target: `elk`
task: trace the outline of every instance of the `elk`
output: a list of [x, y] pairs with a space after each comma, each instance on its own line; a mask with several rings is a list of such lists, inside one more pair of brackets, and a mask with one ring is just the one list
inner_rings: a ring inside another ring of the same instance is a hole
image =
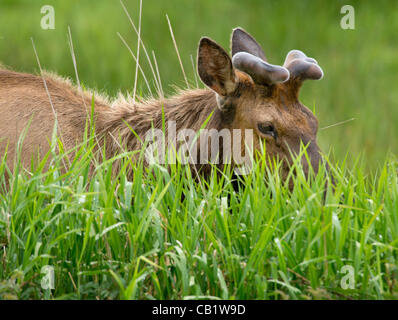
[[[311, 165], [316, 173], [321, 157], [321, 153], [316, 141], [318, 122], [312, 112], [299, 101], [298, 94], [303, 81], [307, 79], [322, 79], [323, 72], [315, 60], [306, 56], [303, 52], [296, 50], [289, 51], [283, 66], [273, 65], [267, 62], [263, 49], [251, 35], [241, 28], [235, 28], [231, 36], [232, 59], [220, 45], [205, 36], [199, 42], [197, 62], [197, 71], [206, 89], [183, 90], [170, 98], [150, 99], [137, 102], [129, 98], [121, 98], [111, 101], [107, 98], [96, 95], [94, 108], [95, 132], [100, 145], [106, 142], [106, 153], [109, 158], [120, 152], [121, 144], [130, 151], [142, 149], [142, 143], [135, 133], [142, 137], [153, 128], [162, 128], [163, 119], [175, 122], [177, 130], [188, 128], [196, 132], [200, 130], [203, 123], [209, 118], [205, 128], [221, 131], [243, 130], [250, 129], [253, 133], [253, 150], [262, 151], [261, 145], [265, 142], [267, 156], [284, 160], [282, 175], [286, 176], [292, 161], [292, 152], [298, 154], [301, 144], [306, 145], [309, 161], [304, 156], [301, 160], [306, 171]], [[92, 96], [90, 92], [84, 91], [73, 85], [68, 81], [54, 75], [44, 74], [40, 76], [14, 72], [0, 67], [0, 157], [7, 151], [7, 165], [13, 170], [18, 140], [25, 127], [29, 127], [20, 153], [23, 167], [29, 167], [33, 156], [41, 158], [48, 152], [56, 116], [64, 150], [72, 149], [82, 140], [86, 122], [90, 113]]]

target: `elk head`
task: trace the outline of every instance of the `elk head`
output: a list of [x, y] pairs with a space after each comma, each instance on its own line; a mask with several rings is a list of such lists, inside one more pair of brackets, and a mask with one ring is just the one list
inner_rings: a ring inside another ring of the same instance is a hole
[[209, 38], [202, 38], [199, 45], [198, 56], [198, 70], [201, 80], [216, 93], [218, 106], [221, 111], [224, 127], [232, 129], [253, 129], [253, 148], [259, 151], [265, 141], [267, 154], [271, 159], [277, 158], [283, 161], [283, 169], [282, 176], [286, 177], [292, 162], [292, 155], [299, 153], [302, 143], [306, 148], [310, 164], [303, 155], [301, 160], [306, 175], [311, 164], [316, 173], [321, 159], [320, 150], [316, 141], [318, 122], [313, 113], [299, 101], [298, 94], [303, 81], [307, 79], [322, 79], [323, 73], [315, 60], [306, 56], [302, 51], [294, 50], [289, 52], [283, 66], [269, 64], [261, 47], [254, 38], [242, 29], [238, 28], [232, 32], [232, 58], [217, 44]]

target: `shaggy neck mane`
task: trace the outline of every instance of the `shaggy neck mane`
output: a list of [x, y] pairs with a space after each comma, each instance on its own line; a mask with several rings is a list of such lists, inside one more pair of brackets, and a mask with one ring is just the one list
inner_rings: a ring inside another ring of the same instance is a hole
[[220, 129], [222, 123], [221, 118], [221, 112], [217, 106], [216, 97], [215, 93], [208, 89], [197, 89], [183, 91], [178, 94], [167, 99], [152, 99], [141, 102], [134, 103], [133, 101], [122, 99], [115, 102], [110, 110], [105, 113], [99, 123], [100, 124], [99, 133], [109, 137], [112, 142], [107, 144], [110, 149], [109, 152], [113, 155], [120, 150], [120, 144], [116, 143], [115, 139], [130, 151], [140, 149], [142, 146], [140, 141], [128, 126], [132, 128], [142, 141], [144, 141], [146, 133], [153, 128], [162, 128], [162, 107], [166, 124], [167, 131], [167, 121], [175, 121], [177, 132], [182, 129], [187, 128], [198, 131], [209, 116], [213, 112], [212, 116], [207, 123], [206, 128], [211, 129]]

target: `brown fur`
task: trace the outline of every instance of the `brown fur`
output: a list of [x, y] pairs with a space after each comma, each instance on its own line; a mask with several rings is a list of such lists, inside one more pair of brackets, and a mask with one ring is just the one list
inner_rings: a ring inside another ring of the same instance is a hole
[[[119, 138], [130, 151], [141, 149], [141, 143], [125, 123], [126, 121], [138, 134], [144, 134], [153, 127], [161, 128], [162, 120], [162, 107], [163, 105], [166, 120], [176, 120], [177, 130], [187, 127], [197, 131], [212, 111], [216, 111], [208, 124], [208, 128], [220, 129], [221, 123], [221, 112], [217, 107], [216, 99], [214, 93], [210, 90], [196, 89], [198, 90], [183, 91], [169, 99], [159, 100], [153, 99], [134, 104], [131, 100], [122, 98], [109, 103], [103, 99], [95, 99], [96, 132], [100, 141], [107, 138], [107, 149], [109, 157], [120, 152]], [[0, 119], [0, 155], [3, 156], [8, 146], [8, 165], [12, 170], [18, 141], [24, 129], [30, 124], [22, 149], [22, 162], [25, 167], [29, 167], [33, 155], [41, 158], [48, 152], [54, 125], [55, 118], [49, 98], [44, 85], [43, 79], [39, 76], [19, 73], [7, 70], [0, 70], [0, 111], [2, 115]], [[71, 149], [82, 140], [87, 117], [91, 111], [91, 93], [80, 92], [76, 87], [58, 77], [45, 75], [44, 79], [47, 85], [51, 101], [58, 118], [60, 137], [66, 149]]]
[[[312, 165], [316, 171], [320, 158], [319, 149], [316, 142], [317, 120], [311, 112], [297, 100], [297, 86], [291, 82], [267, 86], [255, 84], [250, 76], [233, 68], [228, 54], [208, 38], [201, 40], [199, 49], [198, 68], [202, 81], [212, 89], [199, 89], [182, 91], [169, 99], [153, 99], [134, 103], [131, 98], [127, 99], [122, 97], [113, 101], [95, 94], [95, 107], [94, 111], [96, 134], [100, 145], [106, 141], [108, 158], [120, 152], [119, 140], [130, 151], [142, 149], [142, 145], [125, 123], [127, 123], [144, 139], [145, 133], [153, 127], [162, 128], [162, 107], [164, 111], [166, 121], [174, 120], [178, 130], [189, 128], [197, 132], [213, 111], [213, 115], [207, 125], [207, 129], [252, 129], [254, 133], [254, 149], [260, 151], [260, 145], [265, 139], [267, 146], [267, 154], [272, 158], [286, 159], [286, 165], [283, 175], [286, 176], [288, 164], [291, 162], [290, 151], [298, 152], [301, 142], [309, 145], [308, 150]], [[22, 164], [26, 169], [30, 165], [32, 156], [42, 158], [48, 151], [54, 126], [56, 113], [59, 122], [58, 132], [66, 150], [70, 150], [82, 141], [87, 118], [90, 113], [92, 92], [84, 92], [58, 76], [50, 75], [38, 76], [1, 69], [0, 76], [0, 156], [8, 149], [7, 165], [13, 169], [18, 140], [25, 127], [29, 127], [22, 149]], [[272, 123], [278, 134], [276, 138], [264, 134], [258, 130], [259, 123]], [[303, 164], [307, 169], [309, 165], [303, 157]]]
[[[112, 107], [100, 98], [95, 101], [96, 130], [101, 138], [107, 136], [109, 156], [117, 154], [120, 150], [120, 146], [113, 138], [120, 138], [130, 150], [138, 150], [142, 145], [125, 123], [126, 122], [138, 133], [144, 133], [151, 129], [153, 122], [154, 128], [162, 128], [162, 105], [165, 113], [165, 120], [176, 120], [177, 130], [188, 128], [198, 130], [213, 110], [214, 114], [206, 127], [215, 129], [230, 128], [253, 129], [255, 133], [255, 147], [258, 146], [261, 135], [255, 126], [258, 121], [276, 121], [289, 146], [299, 146], [299, 141], [309, 142], [316, 132], [317, 122], [312, 113], [296, 101], [292, 102], [282, 88], [276, 88], [272, 96], [264, 96], [264, 92], [253, 83], [249, 77], [236, 70], [240, 85], [238, 96], [230, 99], [231, 109], [234, 114], [232, 122], [217, 105], [216, 96], [211, 89], [183, 91], [169, 99], [159, 100], [154, 99], [133, 105], [132, 101], [120, 99], [112, 103]], [[32, 155], [39, 154], [40, 159], [48, 151], [54, 126], [54, 114], [42, 78], [34, 75], [18, 73], [6, 70], [0, 70], [0, 111], [2, 115], [0, 119], [0, 154], [3, 155], [8, 144], [8, 165], [12, 169], [18, 140], [23, 130], [31, 120], [22, 150], [22, 163], [27, 168], [30, 164]], [[78, 90], [69, 83], [54, 77], [44, 76], [54, 109], [58, 116], [60, 134], [66, 149], [71, 149], [82, 140], [87, 117], [91, 107], [91, 96]], [[270, 154], [277, 154], [282, 158], [286, 157], [288, 151], [282, 143], [273, 144], [270, 140], [266, 147]]]

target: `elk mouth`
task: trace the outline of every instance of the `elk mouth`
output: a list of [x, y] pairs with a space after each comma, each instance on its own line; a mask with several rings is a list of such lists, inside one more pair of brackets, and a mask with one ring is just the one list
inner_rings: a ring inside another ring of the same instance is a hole
[[[295, 177], [297, 177], [299, 169], [300, 171], [301, 169], [307, 182], [311, 177], [314, 177], [318, 174], [319, 168], [323, 161], [319, 148], [315, 145], [315, 150], [307, 150], [307, 154], [301, 155], [297, 155], [302, 158], [300, 158], [300, 163], [296, 165], [293, 163], [298, 160], [298, 159], [293, 156], [283, 160], [281, 171], [281, 178], [284, 183], [288, 185], [290, 191], [293, 191], [295, 182]], [[329, 171], [327, 163], [326, 165], [326, 170]]]

